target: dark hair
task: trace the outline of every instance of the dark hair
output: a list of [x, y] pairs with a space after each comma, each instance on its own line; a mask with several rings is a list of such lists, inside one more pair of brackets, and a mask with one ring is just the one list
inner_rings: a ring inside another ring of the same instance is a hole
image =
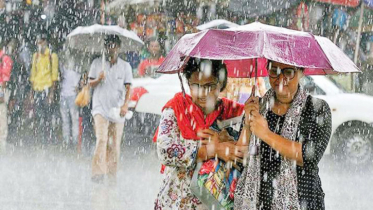
[[112, 43], [114, 43], [118, 45], [119, 46], [121, 45], [121, 41], [118, 35], [113, 35], [113, 34], [111, 35], [107, 35], [105, 38], [104, 42], [105, 46], [107, 46]]
[[49, 37], [50, 39], [48, 31], [44, 29], [40, 29], [42, 30], [38, 33], [37, 38], [37, 39], [46, 40], [48, 43], [49, 41]]
[[154, 36], [149, 38], [145, 41], [145, 45], [146, 49], [150, 49], [149, 48], [151, 42], [157, 42], [159, 44], [160, 48], [160, 53], [163, 57], [165, 55], [165, 51], [164, 46], [162, 42], [158, 37]]
[[[227, 70], [226, 66], [222, 60], [210, 60], [212, 63], [212, 75], [218, 79], [222, 86], [220, 89], [220, 93], [222, 91], [226, 88], [227, 84]], [[191, 57], [188, 61], [188, 62], [183, 71], [183, 73], [186, 79], [189, 80], [194, 72], [199, 72], [201, 71], [200, 67], [200, 63], [205, 60], [209, 60], [207, 59], [200, 59]], [[223, 78], [220, 77], [222, 73], [225, 74]]]

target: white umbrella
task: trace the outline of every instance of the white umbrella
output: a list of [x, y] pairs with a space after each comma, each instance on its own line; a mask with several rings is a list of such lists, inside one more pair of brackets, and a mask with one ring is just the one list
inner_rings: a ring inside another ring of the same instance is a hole
[[203, 30], [209, 29], [213, 28], [222, 29], [230, 28], [239, 26], [238, 24], [222, 19], [216, 19], [204, 24], [200, 25], [196, 27], [197, 29], [202, 31]]
[[84, 27], [78, 27], [71, 32], [67, 37], [67, 45], [69, 48], [76, 49], [80, 51], [95, 53], [103, 53], [104, 49], [104, 40], [106, 35], [117, 35], [121, 40], [121, 45], [120, 52], [137, 51], [141, 50], [141, 49], [144, 44], [142, 40], [133, 32], [122, 28], [118, 26], [113, 26], [101, 25], [95, 24], [95, 25]]
[[105, 69], [105, 51], [104, 40], [107, 35], [116, 35], [120, 38], [121, 42], [121, 46], [118, 52], [140, 51], [144, 44], [142, 40], [133, 32], [122, 28], [118, 26], [113, 26], [101, 25], [95, 24], [95, 25], [84, 27], [78, 27], [71, 32], [67, 37], [66, 46], [72, 49], [75, 49], [89, 53], [102, 53], [102, 69], [106, 74], [108, 69]]

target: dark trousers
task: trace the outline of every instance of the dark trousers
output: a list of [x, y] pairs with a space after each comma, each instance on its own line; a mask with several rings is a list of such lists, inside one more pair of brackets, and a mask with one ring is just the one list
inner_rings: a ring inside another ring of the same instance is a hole
[[85, 107], [81, 108], [82, 126], [82, 140], [83, 152], [88, 155], [92, 155], [90, 154], [92, 153], [96, 142], [96, 138], [94, 130], [93, 121], [93, 117], [91, 113], [91, 109], [89, 105], [88, 107]]
[[52, 126], [53, 128], [52, 121], [52, 117], [53, 111], [52, 113], [53, 107], [51, 102], [50, 104], [48, 100], [48, 96], [49, 90], [44, 90], [46, 91], [39, 92], [35, 92], [34, 95], [34, 112], [35, 116], [34, 127], [34, 137], [36, 141], [41, 143], [44, 144], [48, 143], [52, 143]]

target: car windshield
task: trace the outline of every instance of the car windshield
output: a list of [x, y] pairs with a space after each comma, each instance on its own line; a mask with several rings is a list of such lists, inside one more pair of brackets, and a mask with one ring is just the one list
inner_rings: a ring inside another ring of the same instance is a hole
[[313, 88], [316, 88], [317, 92], [317, 94], [323, 94], [321, 95], [327, 94], [325, 95], [335, 94], [346, 93], [346, 91], [336, 80], [332, 80], [332, 79], [326, 76], [316, 75], [318, 76], [309, 76], [305, 77], [303, 82], [305, 86], [312, 89], [312, 86], [316, 86]]
[[325, 77], [327, 78], [336, 86], [339, 88], [342, 93], [346, 93], [351, 92], [346, 89], [337, 81], [332, 77]]

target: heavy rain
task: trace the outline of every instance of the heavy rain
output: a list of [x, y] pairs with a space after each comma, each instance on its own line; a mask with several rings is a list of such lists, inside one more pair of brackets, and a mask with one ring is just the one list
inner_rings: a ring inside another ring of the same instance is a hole
[[121, 209], [190, 210], [260, 210], [294, 209], [301, 210], [327, 210], [373, 209], [373, 13], [373, 0], [20, 0], [0, 0], [0, 210], [52, 210], [117, 210]]

